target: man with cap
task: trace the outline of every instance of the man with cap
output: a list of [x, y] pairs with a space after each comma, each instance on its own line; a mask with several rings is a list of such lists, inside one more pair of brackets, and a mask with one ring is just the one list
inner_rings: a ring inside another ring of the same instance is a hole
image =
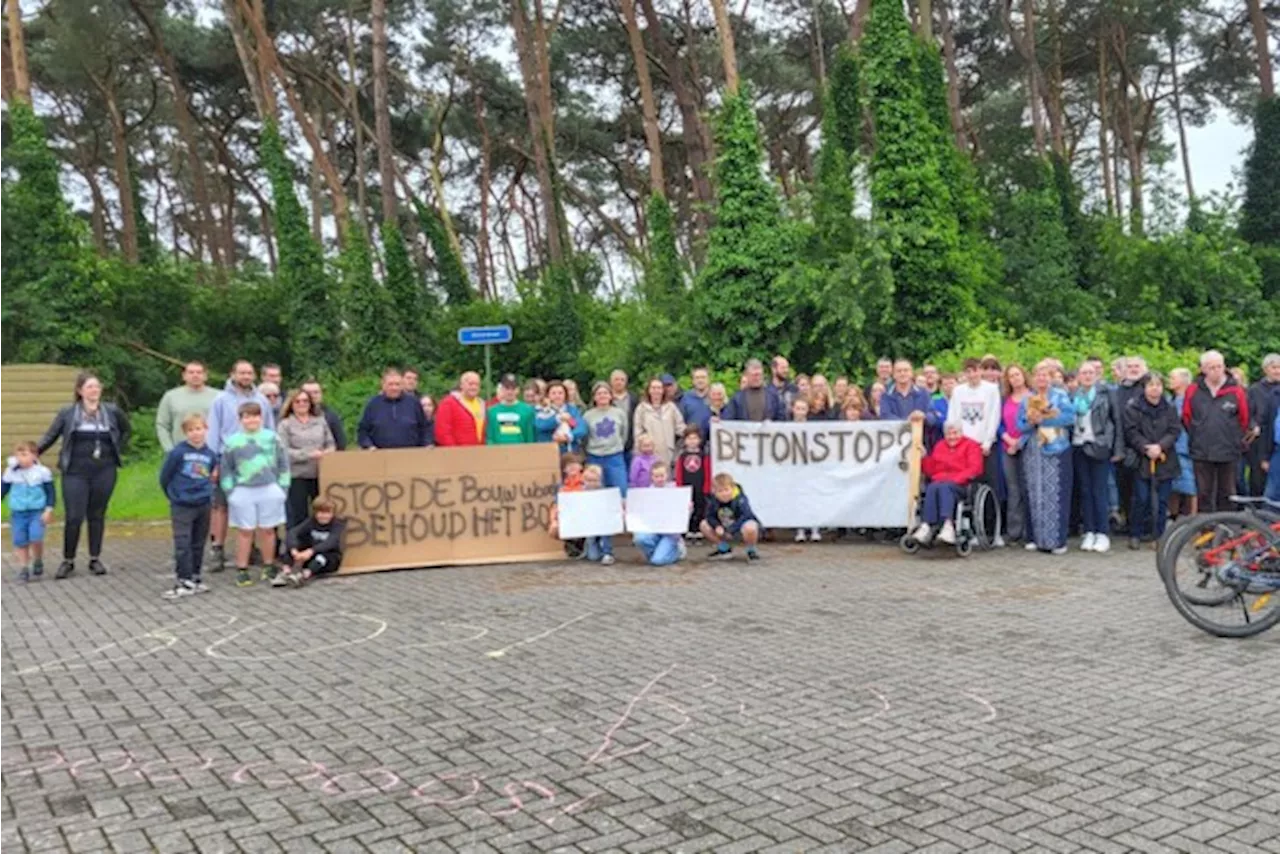
[[512, 374], [504, 374], [499, 383], [496, 403], [488, 407], [486, 429], [486, 444], [498, 445], [532, 443], [536, 441], [535, 421], [536, 413], [532, 406], [520, 399], [520, 388], [517, 378]]

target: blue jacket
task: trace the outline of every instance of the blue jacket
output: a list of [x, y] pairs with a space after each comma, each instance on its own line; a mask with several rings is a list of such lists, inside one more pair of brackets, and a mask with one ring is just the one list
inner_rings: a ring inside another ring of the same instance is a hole
[[[765, 420], [781, 422], [787, 420], [786, 408], [782, 398], [771, 385], [764, 385], [765, 396]], [[742, 421], [749, 420], [746, 396], [746, 390], [740, 390], [732, 398], [721, 414], [722, 420], [729, 421], [737, 420]]]
[[171, 503], [175, 505], [195, 507], [211, 504], [215, 484], [212, 474], [219, 461], [219, 455], [206, 446], [196, 448], [186, 441], [177, 444], [166, 457], [159, 474], [159, 483]]
[[399, 398], [392, 400], [380, 393], [370, 398], [363, 411], [358, 427], [358, 445], [363, 448], [398, 448], [425, 447], [431, 442], [430, 429], [419, 401], [412, 395], [401, 394]]
[[879, 420], [894, 421], [906, 421], [913, 412], [922, 412], [925, 417], [925, 424], [930, 427], [940, 424], [939, 416], [933, 405], [933, 401], [929, 392], [915, 385], [906, 395], [899, 394], [895, 385], [887, 389], [880, 402]]
[[687, 426], [697, 426], [702, 435], [704, 446], [709, 439], [709, 433], [712, 416], [712, 412], [707, 399], [690, 390], [682, 393], [678, 401], [679, 410]]
[[735, 486], [733, 496], [729, 502], [722, 503], [715, 495], [714, 491], [707, 495], [705, 519], [712, 528], [723, 527], [727, 534], [737, 534], [747, 521], [759, 521], [755, 515], [746, 496], [742, 491], [740, 486]]
[[52, 472], [37, 460], [33, 465], [27, 468], [20, 468], [15, 457], [10, 457], [2, 478], [2, 486], [0, 496], [8, 498], [11, 512], [33, 512], [53, 508], [56, 503], [56, 492]]
[[[558, 417], [559, 411], [550, 406], [537, 407], [534, 425], [537, 442], [550, 443], [554, 441], [554, 434], [560, 423]], [[571, 439], [566, 450], [572, 451], [580, 448], [587, 437], [587, 425], [579, 408], [571, 403], [566, 403], [563, 409], [569, 413], [574, 422], [571, 432]]]
[[1057, 436], [1042, 447], [1043, 452], [1050, 455], [1057, 455], [1071, 448], [1071, 428], [1075, 420], [1075, 414], [1070, 397], [1066, 391], [1058, 388], [1050, 388], [1047, 393], [1051, 408], [1058, 410], [1058, 416], [1044, 421], [1039, 425], [1033, 425], [1027, 418], [1027, 404], [1035, 395], [1028, 395], [1020, 405], [1018, 415], [1018, 429], [1022, 433], [1021, 446], [1025, 447], [1029, 441], [1037, 441], [1037, 427], [1058, 428]]

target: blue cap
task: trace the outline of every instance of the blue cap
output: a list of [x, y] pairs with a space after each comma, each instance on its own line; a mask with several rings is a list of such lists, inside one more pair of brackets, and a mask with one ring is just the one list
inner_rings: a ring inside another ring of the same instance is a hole
[[669, 373], [665, 373], [660, 376], [660, 380], [663, 385], [674, 385], [676, 381], [673, 375]]

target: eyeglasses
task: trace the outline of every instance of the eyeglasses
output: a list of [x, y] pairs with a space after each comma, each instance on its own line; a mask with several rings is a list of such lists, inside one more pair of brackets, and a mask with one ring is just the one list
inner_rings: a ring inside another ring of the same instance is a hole
[[279, 394], [266, 394], [265, 397], [269, 400], [278, 400], [280, 396]]

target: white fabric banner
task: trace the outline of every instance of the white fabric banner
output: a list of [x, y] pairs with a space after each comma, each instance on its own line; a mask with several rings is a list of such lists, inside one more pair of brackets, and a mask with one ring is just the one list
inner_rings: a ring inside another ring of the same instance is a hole
[[633, 533], [682, 534], [688, 530], [692, 487], [680, 487], [650, 488], [630, 488], [625, 503], [626, 531]]
[[729, 421], [712, 424], [711, 446], [712, 474], [729, 473], [744, 491], [761, 523], [768, 527], [850, 527], [889, 528], [908, 526], [912, 431], [910, 422], [858, 422], [822, 421], [795, 423]]
[[621, 493], [618, 487], [578, 492], [560, 492], [557, 496], [559, 520], [559, 535], [561, 539], [572, 539], [619, 534], [624, 531], [623, 509]]

